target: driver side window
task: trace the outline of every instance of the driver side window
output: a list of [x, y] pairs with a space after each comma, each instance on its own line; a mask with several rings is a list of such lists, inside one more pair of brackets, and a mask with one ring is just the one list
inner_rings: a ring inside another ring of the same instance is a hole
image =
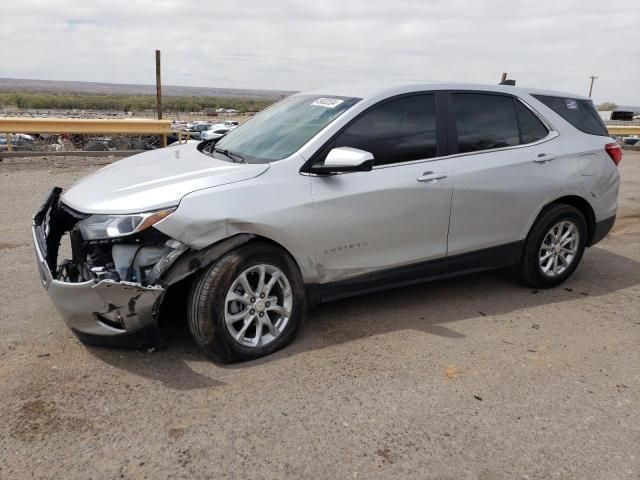
[[343, 131], [336, 139], [334, 147], [351, 147], [367, 151], [373, 154], [375, 161], [375, 165], [380, 165], [432, 158], [436, 156], [436, 117], [435, 94], [418, 94], [403, 97], [385, 102], [378, 106], [372, 108]]

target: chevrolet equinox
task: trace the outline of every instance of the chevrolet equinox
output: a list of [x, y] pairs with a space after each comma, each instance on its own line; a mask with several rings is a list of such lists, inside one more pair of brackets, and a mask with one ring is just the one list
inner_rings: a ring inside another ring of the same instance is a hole
[[[159, 342], [158, 315], [170, 289], [189, 284], [187, 322], [195, 342], [209, 358], [226, 363], [265, 356], [288, 344], [300, 329], [308, 305], [352, 295], [493, 268], [512, 267], [524, 283], [536, 288], [551, 288], [566, 280], [577, 267], [586, 249], [606, 236], [615, 221], [621, 154], [589, 99], [575, 95], [513, 87], [450, 84], [420, 84], [389, 87], [355, 86], [296, 94], [282, 100], [218, 139], [147, 152], [115, 162], [82, 179], [67, 191], [55, 187], [32, 220], [33, 239], [42, 283], [60, 314], [83, 343], [141, 347]], [[70, 241], [71, 258], [58, 262], [59, 246], [63, 237]]]

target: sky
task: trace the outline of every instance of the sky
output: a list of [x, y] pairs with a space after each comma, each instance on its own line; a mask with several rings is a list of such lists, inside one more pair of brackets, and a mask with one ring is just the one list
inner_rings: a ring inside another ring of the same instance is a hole
[[148, 84], [155, 83], [154, 49], [162, 50], [163, 83], [173, 85], [288, 90], [305, 90], [324, 86], [360, 82], [448, 81], [497, 84], [503, 71], [519, 85], [588, 94], [590, 75], [597, 75], [593, 92], [594, 102], [613, 101], [621, 105], [640, 105], [640, 0], [249, 0], [1, 0], [0, 43], [2, 50], [0, 77]]

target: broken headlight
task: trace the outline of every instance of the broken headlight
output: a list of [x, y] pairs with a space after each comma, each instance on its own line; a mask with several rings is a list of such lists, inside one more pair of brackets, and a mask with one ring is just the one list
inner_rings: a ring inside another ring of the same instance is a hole
[[78, 223], [77, 225], [85, 241], [115, 238], [125, 236], [142, 231], [152, 226], [175, 211], [176, 207], [167, 209], [145, 213], [125, 215], [108, 215], [100, 214], [92, 215]]

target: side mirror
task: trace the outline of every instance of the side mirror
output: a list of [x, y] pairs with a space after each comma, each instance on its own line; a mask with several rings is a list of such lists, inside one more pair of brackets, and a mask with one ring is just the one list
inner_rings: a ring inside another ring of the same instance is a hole
[[372, 153], [358, 149], [349, 147], [339, 147], [331, 150], [328, 154], [323, 163], [318, 165], [314, 165], [311, 169], [311, 173], [320, 174], [331, 174], [351, 172], [362, 172], [371, 171], [374, 163], [374, 157]]

